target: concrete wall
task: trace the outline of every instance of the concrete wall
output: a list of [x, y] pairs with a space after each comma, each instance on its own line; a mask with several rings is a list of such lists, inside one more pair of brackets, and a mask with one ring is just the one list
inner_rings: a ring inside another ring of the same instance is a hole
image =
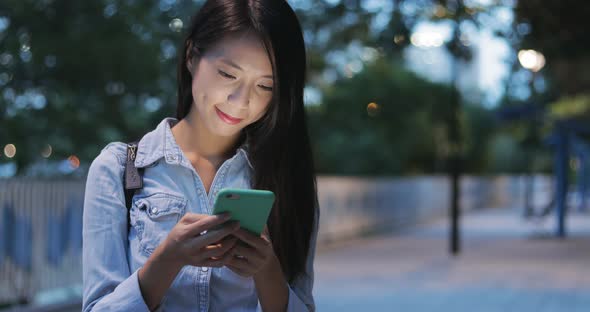
[[[402, 178], [382, 178], [332, 177], [324, 176], [318, 178], [318, 189], [321, 211], [320, 228], [318, 243], [323, 244], [378, 232], [394, 230], [448, 215], [450, 201], [450, 180], [444, 176], [437, 176]], [[516, 176], [479, 177], [467, 176], [461, 179], [461, 209], [465, 211], [495, 207], [522, 207], [524, 202], [524, 178]], [[534, 186], [536, 202], [547, 202], [552, 192], [551, 180], [544, 176], [536, 176]]]

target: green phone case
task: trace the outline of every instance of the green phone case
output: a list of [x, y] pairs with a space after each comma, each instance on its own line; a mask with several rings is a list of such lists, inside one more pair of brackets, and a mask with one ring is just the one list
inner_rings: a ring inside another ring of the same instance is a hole
[[242, 189], [224, 188], [217, 194], [214, 206], [213, 214], [220, 214], [224, 212], [230, 212], [232, 216], [231, 220], [239, 221], [241, 227], [250, 231], [258, 235], [262, 233], [274, 202], [275, 196], [273, 192], [265, 190]]

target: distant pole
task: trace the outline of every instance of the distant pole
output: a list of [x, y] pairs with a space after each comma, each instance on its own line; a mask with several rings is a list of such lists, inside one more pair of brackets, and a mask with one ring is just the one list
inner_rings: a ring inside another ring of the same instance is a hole
[[580, 160], [580, 170], [581, 174], [580, 183], [580, 187], [579, 191], [581, 195], [581, 200], [580, 204], [579, 211], [584, 212], [586, 211], [586, 204], [587, 200], [586, 196], [587, 192], [588, 184], [589, 167], [587, 163], [588, 161], [588, 151], [584, 149], [584, 152]]
[[566, 216], [566, 199], [568, 180], [569, 139], [567, 132], [561, 125], [557, 124], [557, 132], [558, 136], [556, 162], [556, 184], [557, 188], [556, 197], [556, 202], [557, 224], [556, 235], [561, 238], [566, 236], [565, 222]]
[[[451, 82], [452, 84], [450, 102], [450, 114], [448, 119], [450, 151], [448, 159], [448, 167], [451, 185], [451, 200], [449, 210], [450, 225], [449, 240], [450, 245], [449, 247], [451, 255], [455, 256], [459, 254], [461, 250], [460, 215], [460, 201], [461, 195], [460, 184], [462, 169], [462, 161], [463, 145], [461, 133], [460, 114], [461, 116], [461, 100], [457, 84], [459, 76], [459, 69], [458, 58], [461, 54], [460, 47], [463, 47], [461, 40], [460, 18], [456, 16], [451, 45], [451, 50], [454, 56], [451, 69]], [[463, 0], [457, 0], [456, 3], [458, 8], [457, 11], [462, 11], [464, 8]]]
[[[460, 95], [456, 85], [459, 73], [458, 64], [457, 60], [453, 60], [452, 71], [451, 108], [449, 123], [449, 138], [450, 144], [449, 167], [449, 172], [451, 183], [450, 224], [450, 251], [452, 255], [459, 255], [461, 248], [460, 225], [460, 183], [462, 167], [462, 145], [460, 124], [461, 102]], [[458, 43], [460, 30], [457, 23], [454, 34], [454, 39]]]
[[452, 255], [459, 255], [461, 248], [459, 220], [460, 220], [460, 205], [459, 201], [460, 197], [460, 159], [456, 154], [451, 157], [451, 200], [450, 215], [451, 219], [450, 236], [450, 251]]
[[[457, 255], [461, 252], [460, 219], [460, 201], [461, 193], [460, 185], [462, 166], [462, 160], [461, 158], [462, 148], [460, 132], [460, 124], [459, 117], [461, 109], [460, 102], [459, 91], [455, 89], [454, 83], [453, 86], [451, 100], [451, 117], [449, 121], [450, 146], [449, 165], [449, 171], [451, 186], [451, 199], [449, 215], [450, 217], [450, 254]], [[456, 82], [456, 76], [459, 71], [455, 68], [453, 70], [455, 78], [452, 80]], [[453, 66], [456, 67], [456, 61]]]
[[[537, 113], [535, 112], [530, 122], [527, 135], [523, 144], [526, 159], [524, 205], [524, 216], [532, 216], [534, 213], [532, 204], [534, 176], [533, 171], [533, 163], [534, 147], [537, 142], [535, 139], [537, 135]], [[533, 50], [520, 50], [517, 55], [518, 60], [522, 67], [530, 71], [531, 77], [529, 83], [530, 93], [530, 103], [533, 105], [539, 105], [536, 103], [537, 93], [534, 84], [537, 73], [544, 67], [546, 61], [544, 55], [540, 52]]]

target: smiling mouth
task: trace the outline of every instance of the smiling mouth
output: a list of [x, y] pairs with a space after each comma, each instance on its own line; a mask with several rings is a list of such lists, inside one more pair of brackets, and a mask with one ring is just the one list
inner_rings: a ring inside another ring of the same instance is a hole
[[217, 114], [220, 119], [226, 123], [233, 125], [234, 125], [242, 121], [244, 119], [235, 118], [223, 112], [216, 107], [215, 106], [216, 112]]

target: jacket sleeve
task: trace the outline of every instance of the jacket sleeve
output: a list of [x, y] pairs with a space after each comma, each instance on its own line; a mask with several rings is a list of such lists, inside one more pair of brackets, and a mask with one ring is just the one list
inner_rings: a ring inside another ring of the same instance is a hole
[[107, 146], [92, 163], [89, 169], [86, 183], [83, 218], [83, 311], [149, 311], [140, 291], [137, 271], [131, 273], [127, 258], [128, 247], [127, 210], [125, 206], [123, 183], [124, 156], [118, 156], [117, 150], [117, 146]]

